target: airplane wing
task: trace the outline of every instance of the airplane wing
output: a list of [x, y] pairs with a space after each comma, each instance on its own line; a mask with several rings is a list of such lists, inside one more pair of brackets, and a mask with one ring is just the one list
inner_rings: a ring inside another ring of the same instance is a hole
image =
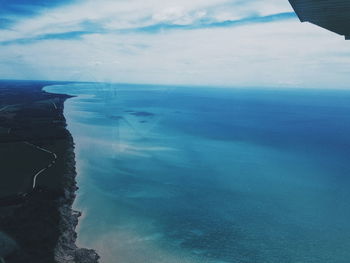
[[350, 0], [289, 0], [289, 1], [299, 18], [301, 22], [309, 22], [324, 28], [344, 36], [346, 37], [344, 38], [350, 40]]

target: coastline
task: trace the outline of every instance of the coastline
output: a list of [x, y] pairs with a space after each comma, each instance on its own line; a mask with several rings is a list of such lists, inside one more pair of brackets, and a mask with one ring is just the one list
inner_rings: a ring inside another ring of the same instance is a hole
[[81, 212], [73, 210], [72, 206], [76, 196], [76, 192], [78, 189], [76, 181], [76, 175], [74, 145], [73, 137], [70, 134], [70, 140], [71, 146], [67, 150], [67, 154], [65, 157], [65, 162], [67, 165], [66, 171], [64, 176], [65, 178], [64, 194], [60, 201], [59, 209], [60, 217], [61, 218], [59, 227], [60, 231], [60, 235], [55, 250], [55, 260], [60, 263], [80, 262], [85, 263], [97, 263], [99, 259], [98, 254], [94, 250], [77, 247], [76, 242], [77, 237], [76, 228]]
[[[73, 138], [67, 127], [63, 111], [65, 101], [72, 96], [50, 93], [43, 90], [46, 86], [56, 84], [56, 82], [12, 81], [0, 81], [0, 102], [5, 105], [0, 115], [1, 128], [7, 132], [0, 133], [0, 153], [3, 158], [0, 173], [4, 176], [3, 180], [4, 184], [0, 186], [0, 217], [0, 244], [11, 247], [4, 252], [0, 247], [0, 262], [13, 263], [31, 262], [42, 263], [96, 263], [100, 260], [98, 255], [93, 249], [78, 248], [76, 244], [77, 234], [75, 230], [81, 213], [73, 210], [72, 206], [75, 199], [77, 189], [74, 146]], [[42, 151], [36, 149], [33, 145], [57, 154], [57, 162], [48, 166], [48, 160], [53, 157]], [[33, 175], [46, 164], [47, 169], [37, 178], [37, 186], [32, 189], [33, 181]], [[11, 202], [1, 202], [4, 200]]]
[[[59, 231], [60, 235], [58, 239], [57, 244], [54, 251], [55, 261], [59, 263], [98, 263], [100, 257], [93, 249], [79, 248], [76, 244], [77, 235], [76, 228], [79, 222], [79, 218], [82, 214], [81, 212], [73, 209], [73, 204], [76, 198], [76, 192], [78, 189], [76, 178], [77, 174], [76, 169], [75, 153], [74, 149], [75, 149], [74, 139], [67, 127], [66, 119], [64, 115], [64, 105], [67, 99], [73, 98], [69, 94], [66, 99], [62, 101], [62, 115], [68, 135], [67, 134], [69, 146], [66, 149], [66, 153], [64, 156], [64, 162], [66, 165], [63, 177], [63, 194], [59, 201], [58, 211], [60, 216]], [[47, 92], [43, 89], [48, 86], [42, 86], [42, 92]]]

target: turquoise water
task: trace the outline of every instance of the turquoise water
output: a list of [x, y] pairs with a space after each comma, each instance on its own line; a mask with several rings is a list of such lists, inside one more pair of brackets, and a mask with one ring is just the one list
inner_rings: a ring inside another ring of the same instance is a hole
[[88, 84], [67, 85], [46, 87], [47, 91], [77, 95], [65, 103], [65, 115], [76, 145], [79, 192], [75, 207], [85, 213], [79, 224], [79, 245], [96, 249], [102, 257], [102, 263], [190, 263], [195, 262], [222, 263], [226, 262], [241, 263], [350, 263], [350, 91], [227, 89], [132, 85]]

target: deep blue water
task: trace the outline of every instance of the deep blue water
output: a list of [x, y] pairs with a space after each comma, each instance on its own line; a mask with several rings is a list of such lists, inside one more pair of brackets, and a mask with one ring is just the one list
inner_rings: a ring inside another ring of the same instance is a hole
[[102, 257], [102, 262], [113, 263], [234, 262], [245, 263], [350, 263], [350, 91], [298, 90], [225, 89], [165, 86], [94, 84], [74, 84], [46, 87], [47, 91], [77, 95], [65, 103], [65, 115], [76, 144], [79, 192], [75, 207], [85, 212], [79, 226], [79, 245], [96, 248]]

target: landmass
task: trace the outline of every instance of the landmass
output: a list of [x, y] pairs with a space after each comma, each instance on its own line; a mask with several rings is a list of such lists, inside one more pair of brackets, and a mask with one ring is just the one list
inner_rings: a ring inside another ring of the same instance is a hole
[[0, 262], [13, 263], [45, 262], [66, 263], [93, 263], [98, 262], [99, 257], [95, 251], [90, 249], [78, 248], [75, 243], [77, 236], [75, 230], [81, 212], [72, 210], [72, 206], [77, 188], [75, 178], [76, 177], [74, 147], [73, 139], [66, 127], [66, 122], [63, 113], [64, 101], [70, 97], [68, 95], [52, 94], [41, 90], [44, 86], [59, 83], [31, 81], [0, 81], [0, 177], [1, 181], [0, 188]]

